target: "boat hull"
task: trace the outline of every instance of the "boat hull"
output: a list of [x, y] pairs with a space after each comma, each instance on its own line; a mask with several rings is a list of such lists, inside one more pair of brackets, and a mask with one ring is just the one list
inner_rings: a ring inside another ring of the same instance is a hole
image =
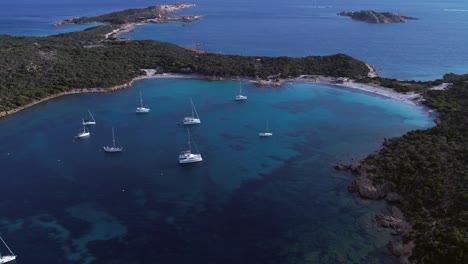
[[183, 120], [183, 124], [186, 125], [191, 125], [200, 124], [201, 122], [201, 120], [197, 118], [186, 118]]
[[268, 132], [263, 132], [259, 133], [259, 136], [262, 137], [269, 137], [273, 135], [272, 133]]
[[235, 98], [236, 101], [243, 101], [247, 100], [247, 96], [239, 95], [238, 94]]
[[123, 148], [119, 147], [110, 147], [107, 146], [103, 147], [103, 148], [106, 153], [115, 153], [122, 152], [123, 150]]
[[193, 163], [200, 162], [203, 160], [201, 154], [197, 154], [186, 153], [179, 155], [179, 163], [182, 164]]
[[136, 113], [146, 113], [150, 112], [150, 109], [149, 108], [139, 107], [136, 109]]
[[16, 260], [16, 256], [12, 255], [8, 255], [4, 256], [1, 256], [0, 259], [0, 264], [6, 263]]
[[85, 132], [83, 133], [79, 133], [79, 134], [74, 137], [76, 138], [80, 138], [89, 137], [90, 135], [90, 133], [89, 132]]

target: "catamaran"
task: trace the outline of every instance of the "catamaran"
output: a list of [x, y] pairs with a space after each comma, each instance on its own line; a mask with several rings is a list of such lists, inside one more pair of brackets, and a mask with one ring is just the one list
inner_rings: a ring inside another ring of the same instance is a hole
[[199, 117], [195, 107], [193, 103], [192, 98], [190, 98], [191, 105], [192, 109], [192, 116], [190, 117], [185, 117], [183, 120], [183, 124], [186, 125], [200, 124], [201, 122], [200, 118]]
[[88, 108], [88, 112], [90, 119], [83, 119], [83, 125], [95, 125], [96, 123], [95, 119], [94, 118], [89, 109]]
[[83, 119], [83, 131], [79, 133], [75, 136], [75, 138], [79, 138], [88, 137], [90, 136], [90, 133], [85, 124], [85, 122]]
[[136, 113], [147, 113], [151, 110], [148, 108], [143, 106], [142, 95], [140, 90], [140, 105], [138, 108], [137, 106]]
[[[188, 138], [188, 150], [182, 151], [179, 156], [179, 163], [182, 164], [191, 163], [200, 162], [203, 160], [201, 154], [193, 154], [191, 151], [191, 140], [189, 128], [187, 128]], [[199, 152], [198, 150], [197, 148], [197, 152]], [[196, 149], [196, 144], [195, 147]]]
[[242, 101], [247, 100], [247, 96], [243, 95], [242, 94], [242, 84], [243, 83], [239, 82], [240, 85], [239, 90], [239, 94], [235, 96], [235, 100], [238, 101]]
[[0, 239], [8, 250], [9, 250], [10, 254], [11, 255], [6, 255], [2, 256], [0, 253], [0, 264], [7, 263], [16, 260], [16, 256], [17, 257], [8, 246], [1, 236], [0, 235]]
[[110, 153], [114, 153], [123, 151], [123, 148], [121, 146], [117, 146], [116, 144], [114, 132], [114, 128], [112, 128], [112, 139], [113, 145], [111, 146], [104, 146], [103, 148], [105, 152]]
[[273, 133], [269, 132], [268, 120], [266, 126], [266, 131], [264, 132], [260, 132], [259, 135], [261, 137], [268, 137], [273, 135]]

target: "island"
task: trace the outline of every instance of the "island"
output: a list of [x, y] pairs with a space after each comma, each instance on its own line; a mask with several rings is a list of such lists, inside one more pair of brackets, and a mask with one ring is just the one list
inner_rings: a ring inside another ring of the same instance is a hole
[[[463, 263], [467, 253], [468, 201], [468, 132], [468, 75], [447, 74], [440, 80], [423, 82], [399, 80], [379, 77], [368, 64], [344, 54], [325, 56], [308, 56], [303, 58], [225, 55], [197, 51], [167, 43], [151, 40], [130, 40], [118, 38], [118, 34], [128, 25], [134, 23], [153, 23], [154, 17], [135, 15], [137, 11], [129, 10], [91, 18], [80, 18], [65, 20], [56, 24], [103, 22], [107, 24], [76, 32], [44, 37], [26, 37], [0, 36], [0, 116], [7, 116], [50, 99], [70, 94], [94, 92], [110, 92], [128, 87], [136, 80], [169, 73], [200, 78], [221, 79], [247, 78], [269, 86], [274, 86], [284, 80], [295, 80], [340, 82], [336, 85], [358, 84], [377, 88], [386, 87], [403, 96], [408, 93], [424, 106], [437, 111], [436, 126], [431, 129], [412, 131], [399, 138], [386, 139], [380, 152], [359, 162], [336, 164], [337, 169], [348, 170], [358, 176], [348, 189], [366, 199], [385, 199], [392, 205], [389, 210], [378, 215], [375, 220], [385, 227], [394, 228], [395, 240], [389, 243], [390, 251], [404, 260], [428, 263]], [[150, 7], [148, 12], [154, 15], [157, 9], [161, 16], [178, 9]], [[121, 14], [134, 14], [120, 19]], [[166, 17], [160, 22], [170, 22]], [[175, 5], [181, 8], [187, 5]]]
[[337, 15], [351, 17], [352, 19], [362, 21], [369, 23], [403, 23], [409, 20], [415, 20], [418, 18], [407, 16], [401, 15], [397, 13], [387, 12], [378, 12], [370, 10], [364, 10], [362, 11], [342, 11]]

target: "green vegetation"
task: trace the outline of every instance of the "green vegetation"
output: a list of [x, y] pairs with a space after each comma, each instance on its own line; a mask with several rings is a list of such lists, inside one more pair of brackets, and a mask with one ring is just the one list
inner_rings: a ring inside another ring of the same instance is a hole
[[9, 110], [56, 93], [76, 88], [105, 88], [123, 84], [142, 74], [141, 69], [157, 69], [161, 72], [180, 73], [195, 73], [209, 76], [226, 77], [238, 76], [266, 78], [271, 75], [280, 75], [277, 77], [294, 77], [304, 74], [316, 74], [334, 76], [345, 76], [357, 78], [367, 75], [368, 69], [364, 63], [344, 54], [298, 58], [278, 57], [248, 57], [195, 52], [172, 44], [155, 41], [139, 41], [103, 40], [105, 35], [118, 26], [100, 26], [78, 32], [46, 37], [22, 37], [0, 36], [0, 106], [0, 111]]
[[398, 92], [402, 93], [411, 92], [415, 92], [423, 94], [428, 90], [428, 88], [436, 86], [442, 84], [444, 80], [437, 79], [439, 80], [429, 81], [399, 80], [390, 78], [378, 77], [371, 78], [369, 77], [365, 77], [355, 81], [368, 84], [373, 85], [381, 86], [390, 88]]
[[400, 138], [396, 138], [386, 141], [385, 146], [378, 154], [367, 157], [364, 162], [374, 180], [378, 182], [388, 181], [392, 182], [393, 189], [403, 194], [405, 198], [401, 206], [413, 227], [413, 231], [404, 237], [405, 240], [414, 240], [417, 244], [411, 259], [419, 263], [466, 263], [468, 255], [468, 153], [468, 75], [459, 75], [449, 74], [444, 76], [444, 81], [453, 83], [452, 87], [445, 91], [425, 90], [426, 105], [439, 111], [441, 123], [432, 129], [412, 131]]
[[[189, 4], [174, 4], [166, 6], [171, 8], [166, 9], [161, 6], [152, 6], [144, 8], [140, 8], [128, 9], [121, 11], [114, 12], [102, 15], [91, 17], [86, 17], [72, 18], [57, 22], [53, 25], [72, 24], [79, 24], [100, 23], [119, 24], [134, 23], [138, 23], [150, 19], [156, 20], [160, 22], [168, 21], [170, 19], [166, 14], [177, 11], [181, 9], [188, 8], [195, 5]], [[171, 17], [175, 20], [184, 20], [184, 17]], [[186, 18], [189, 20], [192, 18]]]

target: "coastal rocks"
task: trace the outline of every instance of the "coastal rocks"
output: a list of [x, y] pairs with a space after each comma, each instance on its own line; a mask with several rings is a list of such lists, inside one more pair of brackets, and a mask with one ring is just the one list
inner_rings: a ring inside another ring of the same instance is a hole
[[391, 183], [387, 181], [381, 184], [377, 184], [372, 181], [369, 177], [368, 171], [372, 170], [373, 166], [365, 165], [359, 162], [355, 162], [351, 164], [342, 163], [332, 166], [337, 170], [345, 170], [350, 171], [354, 174], [358, 175], [356, 178], [348, 188], [348, 191], [352, 193], [358, 193], [361, 198], [370, 199], [375, 200], [383, 198], [390, 192], [391, 188]]
[[276, 80], [259, 80], [255, 82], [255, 85], [258, 87], [281, 87], [283, 83], [282, 81]]
[[386, 228], [390, 228], [394, 230], [392, 233], [394, 235], [400, 235], [408, 233], [411, 229], [411, 225], [407, 222], [406, 222], [403, 214], [401, 210], [395, 206], [391, 206], [385, 211], [381, 212], [375, 216], [375, 220], [378, 225]]
[[388, 202], [393, 203], [401, 202], [403, 200], [403, 196], [401, 194], [394, 192], [390, 192], [385, 196], [385, 200]]
[[386, 183], [379, 185], [374, 184], [368, 177], [363, 175], [359, 175], [348, 188], [348, 191], [353, 192], [357, 192], [361, 198], [376, 200], [384, 198], [389, 191], [390, 187], [390, 183]]
[[413, 248], [415, 247], [415, 242], [411, 241], [405, 244], [399, 241], [392, 241], [387, 244], [387, 247], [391, 253], [395, 256], [400, 257], [400, 263], [408, 264], [411, 263], [408, 259], [409, 256], [411, 256]]
[[338, 13], [338, 15], [351, 17], [352, 19], [362, 21], [369, 23], [403, 23], [409, 20], [413, 20], [418, 19], [413, 17], [401, 15], [396, 13], [386, 12], [378, 12], [370, 10], [364, 10], [362, 11], [355, 11], [357, 12], [349, 11], [345, 11]]

